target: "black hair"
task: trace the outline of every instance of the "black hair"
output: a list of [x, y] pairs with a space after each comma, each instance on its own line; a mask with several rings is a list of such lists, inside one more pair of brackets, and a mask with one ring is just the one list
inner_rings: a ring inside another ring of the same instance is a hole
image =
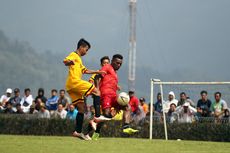
[[221, 93], [219, 92], [215, 92], [214, 95], [217, 96], [215, 95], [219, 94], [221, 98]]
[[87, 45], [90, 49], [91, 47], [90, 43], [83, 38], [82, 38], [78, 41], [77, 48], [78, 50], [80, 47], [81, 46], [86, 47]]
[[57, 90], [56, 89], [52, 89], [51, 92], [56, 92], [57, 94]]
[[114, 57], [111, 59], [113, 59], [117, 58], [122, 60], [123, 58], [124, 57], [120, 54], [116, 54], [112, 56]]
[[58, 91], [60, 92], [58, 93], [64, 92], [65, 94], [65, 90], [63, 89], [62, 89]]
[[207, 95], [208, 94], [207, 91], [204, 90], [200, 92], [200, 95], [205, 94]]
[[23, 91], [25, 92], [29, 91], [30, 92], [31, 91], [30, 88], [27, 88]]
[[161, 96], [161, 93], [157, 93], [157, 96]]
[[100, 59], [101, 65], [105, 59], [109, 60], [110, 63], [110, 58], [107, 56], [105, 56]]
[[181, 92], [180, 95], [186, 95], [186, 93], [185, 92]]

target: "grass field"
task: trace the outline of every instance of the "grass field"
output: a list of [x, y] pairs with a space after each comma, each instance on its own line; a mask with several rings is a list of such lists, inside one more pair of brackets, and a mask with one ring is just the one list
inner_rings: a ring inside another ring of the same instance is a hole
[[230, 143], [218, 142], [212, 142], [190, 141], [181, 141], [171, 140], [167, 141], [161, 140], [136, 139], [130, 138], [102, 138], [97, 141], [85, 141], [81, 140], [71, 137], [44, 136], [26, 136], [4, 135], [0, 135], [0, 153], [105, 153], [141, 153], [139, 152], [148, 153], [209, 153], [230, 153]]

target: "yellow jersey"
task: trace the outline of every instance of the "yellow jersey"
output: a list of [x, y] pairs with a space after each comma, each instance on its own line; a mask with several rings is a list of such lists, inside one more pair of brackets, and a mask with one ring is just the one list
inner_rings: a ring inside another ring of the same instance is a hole
[[66, 90], [68, 90], [72, 89], [76, 87], [76, 84], [82, 80], [82, 75], [87, 69], [83, 64], [80, 56], [75, 52], [71, 52], [64, 60], [64, 62], [70, 60], [72, 60], [74, 63], [74, 65], [70, 65], [69, 67], [68, 74], [66, 82]]

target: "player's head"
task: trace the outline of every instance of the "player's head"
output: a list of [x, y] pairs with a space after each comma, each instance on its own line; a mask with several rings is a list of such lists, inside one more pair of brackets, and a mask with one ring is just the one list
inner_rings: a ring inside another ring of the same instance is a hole
[[119, 70], [120, 66], [121, 67], [123, 60], [123, 56], [119, 54], [117, 54], [113, 55], [113, 56], [111, 64], [114, 69], [115, 70]]
[[102, 66], [103, 66], [110, 63], [110, 58], [107, 56], [105, 56], [100, 59], [101, 65]]
[[78, 53], [82, 56], [84, 56], [91, 47], [90, 43], [84, 39], [82, 37], [78, 42], [77, 47]]

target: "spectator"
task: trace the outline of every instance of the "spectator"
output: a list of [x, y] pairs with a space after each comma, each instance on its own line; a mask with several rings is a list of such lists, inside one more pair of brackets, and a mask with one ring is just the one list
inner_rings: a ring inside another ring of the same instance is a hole
[[21, 103], [23, 112], [25, 113], [29, 113], [30, 109], [31, 104], [32, 106], [33, 98], [31, 94], [30, 95], [31, 91], [29, 88], [26, 88], [24, 91], [24, 97], [22, 99]]
[[136, 112], [132, 118], [132, 120], [133, 120], [135, 124], [139, 124], [140, 122], [144, 120], [146, 115], [142, 107], [140, 106], [138, 106], [138, 108]]
[[65, 110], [68, 110], [68, 106], [69, 104], [68, 100], [65, 95], [65, 91], [66, 90], [62, 89], [59, 91], [59, 95], [58, 104], [62, 104], [62, 105]]
[[60, 104], [59, 103], [58, 108], [55, 112], [54, 114], [56, 118], [57, 117], [63, 119], [65, 119], [67, 114], [67, 112], [64, 108], [62, 104]]
[[38, 113], [38, 117], [41, 118], [50, 118], [50, 113], [46, 108], [46, 106], [42, 103], [41, 103], [39, 112]]
[[134, 91], [129, 91], [129, 95], [130, 99], [129, 104], [131, 108], [132, 114], [132, 115], [136, 114], [137, 110], [138, 110], [139, 102], [138, 98], [136, 97]]
[[6, 114], [13, 114], [14, 112], [12, 107], [12, 103], [8, 102], [6, 104], [6, 108], [3, 112]]
[[222, 118], [225, 111], [226, 109], [227, 111], [227, 103], [222, 99], [221, 98], [221, 94], [220, 92], [216, 92], [214, 95], [215, 99], [216, 100], [212, 103], [211, 108], [212, 115], [218, 120], [220, 120]]
[[[35, 105], [36, 107], [35, 102], [34, 100], [32, 104], [30, 107], [29, 114], [37, 114], [38, 112], [39, 111], [35, 109]], [[40, 105], [39, 106], [40, 108]]]
[[74, 121], [76, 118], [78, 112], [77, 109], [76, 110], [73, 104], [70, 104], [69, 107], [69, 109], [67, 113], [67, 118]]
[[185, 102], [183, 105], [179, 106], [176, 110], [177, 116], [178, 114], [178, 122], [181, 123], [192, 123], [195, 119], [195, 115], [197, 111], [196, 109], [189, 105], [191, 104], [189, 102]]
[[156, 112], [157, 111], [158, 113], [162, 113], [162, 100], [161, 93], [158, 93], [157, 96], [157, 100], [154, 106]]
[[51, 97], [49, 98], [48, 99], [46, 103], [46, 106], [49, 111], [50, 111], [51, 115], [53, 115], [53, 114], [57, 109], [58, 101], [57, 90], [56, 89], [52, 89], [51, 92]]
[[11, 87], [10, 89], [9, 87], [6, 91], [6, 94], [1, 96], [0, 101], [0, 110], [4, 110], [7, 102], [8, 102], [11, 97], [12, 91]]
[[36, 104], [39, 97], [43, 103], [46, 103], [47, 99], [44, 95], [45, 93], [43, 88], [39, 88], [38, 91], [38, 95], [35, 99], [35, 102]]
[[140, 101], [140, 105], [142, 108], [145, 114], [147, 114], [149, 112], [149, 108], [147, 104], [145, 102], [145, 98], [142, 97], [138, 100]]
[[176, 112], [175, 114], [176, 108], [176, 104], [175, 103], [171, 103], [169, 107], [168, 114], [167, 112], [168, 121], [173, 122], [174, 117], [175, 119]]
[[177, 107], [178, 101], [179, 100], [175, 99], [175, 95], [173, 91], [170, 91], [168, 95], [168, 99], [164, 104], [164, 112], [168, 112], [170, 108], [171, 103], [172, 104], [175, 104]]
[[195, 109], [195, 104], [194, 103], [190, 98], [189, 100], [189, 96], [188, 98], [185, 92], [181, 92], [180, 95], [180, 100], [178, 102], [177, 106], [181, 106], [187, 102], [191, 105], [190, 106], [194, 107]]
[[37, 104], [35, 101], [35, 108], [38, 112], [40, 110], [40, 106], [43, 104], [44, 105], [46, 104], [41, 100], [43, 99], [39, 98], [37, 100]]
[[229, 109], [226, 109], [223, 116], [223, 123], [229, 123], [229, 115], [230, 117]]
[[[162, 114], [160, 112], [156, 111], [154, 105], [153, 108], [153, 121], [157, 121], [157, 122], [161, 121]], [[150, 120], [150, 110], [146, 115], [146, 118], [149, 122]], [[151, 105], [149, 102], [149, 111], [150, 109], [150, 105]]]
[[207, 95], [208, 95], [207, 91], [203, 91], [205, 90], [201, 91], [200, 96], [201, 94], [201, 99], [198, 100], [197, 105], [197, 113], [198, 117], [210, 117], [210, 110], [212, 102], [208, 99]]
[[18, 111], [16, 110], [16, 106], [17, 104], [21, 104], [21, 100], [22, 100], [20, 96], [20, 90], [17, 88], [15, 88], [14, 91], [14, 97], [11, 97], [9, 100], [9, 101], [12, 105], [12, 108], [14, 112]]
[[16, 112], [14, 113], [19, 114], [24, 114], [23, 110], [20, 103], [17, 103], [16, 106]]

